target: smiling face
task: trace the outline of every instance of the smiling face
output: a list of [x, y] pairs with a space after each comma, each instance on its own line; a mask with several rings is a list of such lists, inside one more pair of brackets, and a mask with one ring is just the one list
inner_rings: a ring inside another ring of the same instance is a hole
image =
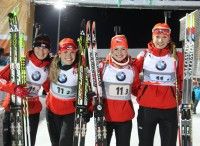
[[127, 57], [128, 53], [128, 49], [123, 47], [118, 46], [118, 47], [115, 48], [111, 50], [111, 54], [112, 58], [116, 60], [117, 62], [121, 62]]
[[171, 30], [168, 24], [166, 23], [158, 23], [153, 27], [152, 32], [152, 39], [154, 46], [158, 49], [162, 49], [166, 47], [170, 41]]
[[70, 49], [69, 50], [61, 51], [59, 54], [59, 56], [63, 65], [71, 65], [74, 61], [76, 57], [76, 52], [78, 51]]
[[47, 57], [49, 53], [49, 49], [44, 47], [34, 47], [33, 51], [34, 49], [34, 53], [39, 60], [43, 60]]
[[154, 34], [152, 40], [155, 47], [159, 49], [162, 49], [166, 47], [170, 41], [170, 37], [168, 35], [160, 34], [156, 34], [155, 36]]

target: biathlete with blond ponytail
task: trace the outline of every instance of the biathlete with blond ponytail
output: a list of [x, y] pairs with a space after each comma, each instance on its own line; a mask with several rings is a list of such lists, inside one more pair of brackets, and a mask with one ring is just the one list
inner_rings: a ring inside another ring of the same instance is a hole
[[57, 56], [53, 59], [52, 63], [51, 63], [49, 76], [50, 84], [50, 89], [48, 94], [47, 95], [46, 103], [47, 105], [46, 116], [48, 129], [52, 146], [62, 146], [67, 145], [72, 146], [73, 144], [73, 132], [74, 126], [75, 108], [74, 104], [76, 95], [77, 95], [77, 81], [78, 77], [77, 70], [77, 50], [78, 52], [77, 46], [73, 39], [69, 38], [63, 38], [59, 43], [59, 48]]
[[[171, 30], [167, 23], [158, 23], [153, 27], [152, 32], [152, 41], [148, 43], [148, 48], [140, 53], [134, 61], [133, 65], [136, 66], [139, 72], [143, 72], [143, 78], [138, 92], [137, 99], [139, 106], [137, 121], [138, 125], [139, 146], [153, 146], [154, 136], [157, 124], [159, 125], [159, 128], [161, 140], [161, 146], [176, 146], [178, 124], [177, 117], [177, 107], [180, 102], [182, 93], [183, 71], [183, 54], [176, 50], [171, 40]], [[179, 95], [178, 97], [175, 95]], [[178, 92], [178, 94], [175, 93]]]
[[110, 145], [110, 143], [113, 131], [115, 131], [116, 141], [116, 146], [130, 146], [130, 140], [132, 128], [132, 120], [134, 117], [134, 110], [133, 105], [131, 99], [131, 94], [136, 95], [139, 84], [139, 76], [138, 72], [135, 67], [132, 67], [131, 64], [132, 60], [128, 53], [128, 43], [125, 35], [115, 35], [111, 40], [111, 47], [110, 52], [105, 60], [100, 63], [100, 69], [102, 76], [103, 87], [105, 115], [107, 126], [107, 144]]
[[[75, 105], [77, 95], [78, 75], [78, 49], [76, 44], [74, 40], [70, 38], [63, 38], [59, 43], [59, 48], [57, 56], [53, 60], [50, 67], [49, 79], [50, 81], [50, 89], [46, 99], [47, 109], [46, 116], [48, 129], [52, 146], [73, 146], [74, 123], [75, 116], [76, 104]], [[85, 121], [89, 122], [90, 118], [90, 112], [86, 112], [82, 115]]]

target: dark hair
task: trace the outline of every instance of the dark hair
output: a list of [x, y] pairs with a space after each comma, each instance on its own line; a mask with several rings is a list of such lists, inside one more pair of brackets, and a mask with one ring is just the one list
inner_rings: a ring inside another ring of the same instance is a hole
[[45, 34], [40, 34], [37, 36], [36, 37], [34, 40], [33, 45], [33, 49], [35, 47], [39, 47], [44, 46], [49, 49], [50, 49], [51, 45], [51, 42], [49, 36]]

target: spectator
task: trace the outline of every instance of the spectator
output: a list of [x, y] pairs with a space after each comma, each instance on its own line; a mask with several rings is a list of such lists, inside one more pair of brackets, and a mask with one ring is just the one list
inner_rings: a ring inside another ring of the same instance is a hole
[[195, 99], [193, 105], [193, 113], [196, 114], [196, 108], [199, 102], [200, 98], [200, 82], [197, 84], [198, 85], [193, 87], [194, 94], [195, 96], [194, 95]]
[[4, 49], [0, 47], [0, 66], [5, 66], [8, 62], [8, 60], [6, 56], [4, 56]]

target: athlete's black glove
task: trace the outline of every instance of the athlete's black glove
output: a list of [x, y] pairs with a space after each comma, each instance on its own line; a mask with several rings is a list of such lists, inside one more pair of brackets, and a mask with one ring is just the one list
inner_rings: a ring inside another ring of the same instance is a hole
[[92, 112], [86, 111], [85, 110], [82, 114], [82, 116], [84, 120], [84, 121], [88, 123], [89, 122], [91, 117], [92, 117]]

